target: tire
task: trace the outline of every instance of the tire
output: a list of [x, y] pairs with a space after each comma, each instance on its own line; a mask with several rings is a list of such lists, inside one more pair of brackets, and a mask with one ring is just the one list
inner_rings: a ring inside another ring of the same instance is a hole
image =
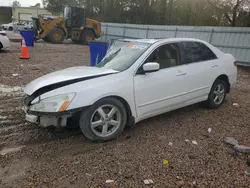
[[[104, 98], [95, 103], [81, 114], [79, 124], [82, 132], [85, 136], [87, 138], [92, 141], [97, 142], [104, 142], [112, 140], [118, 137], [122, 132], [123, 131], [127, 121], [127, 113], [125, 108], [123, 104], [118, 100], [114, 98]], [[110, 113], [110, 117], [108, 117], [108, 115], [111, 111], [114, 112], [112, 116]]]
[[8, 29], [9, 31], [13, 31], [13, 27], [9, 27]]
[[50, 31], [48, 35], [49, 38], [52, 43], [56, 43], [59, 44], [57, 43], [62, 43], [64, 41], [65, 37], [64, 31], [62, 29], [55, 27], [53, 27]]
[[88, 45], [90, 41], [94, 40], [95, 39], [95, 35], [93, 31], [88, 29], [88, 30], [85, 31], [82, 36], [82, 43], [86, 45]]
[[[208, 108], [212, 109], [216, 109], [220, 107], [224, 102], [226, 98], [227, 89], [228, 85], [225, 81], [221, 80], [216, 80], [213, 85], [211, 89], [210, 93], [208, 97], [208, 99], [205, 103]], [[217, 96], [217, 101], [216, 99]], [[218, 92], [219, 91], [221, 92]], [[216, 93], [218, 94], [215, 94]]]

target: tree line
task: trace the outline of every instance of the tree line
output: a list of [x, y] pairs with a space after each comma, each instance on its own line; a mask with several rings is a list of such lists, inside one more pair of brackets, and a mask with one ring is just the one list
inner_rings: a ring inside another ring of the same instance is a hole
[[237, 26], [250, 27], [250, 0], [42, 0], [44, 7], [53, 13], [58, 14], [62, 13], [65, 6], [73, 6], [85, 8], [87, 17], [96, 19], [102, 22], [127, 23], [138, 24], [165, 25], [177, 25], [200, 26]]

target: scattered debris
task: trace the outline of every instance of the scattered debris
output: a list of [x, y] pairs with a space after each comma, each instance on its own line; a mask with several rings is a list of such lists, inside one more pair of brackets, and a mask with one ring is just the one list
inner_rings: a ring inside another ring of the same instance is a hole
[[17, 146], [19, 147], [10, 148], [6, 148], [0, 151], [0, 155], [4, 156], [5, 155], [13, 153], [20, 151], [22, 151], [20, 150], [26, 146]]
[[250, 153], [250, 147], [245, 146], [241, 145], [239, 145], [239, 142], [235, 139], [231, 137], [226, 137], [224, 141], [224, 142], [233, 146], [234, 152], [249, 153]]
[[19, 74], [14, 74], [11, 76], [15, 77], [19, 76]]
[[245, 170], [245, 174], [248, 176], [250, 176], [250, 172], [246, 171]]
[[245, 146], [241, 145], [235, 145], [234, 148], [235, 151], [243, 153], [250, 153], [250, 147]]
[[169, 161], [167, 160], [163, 160], [163, 165], [168, 165], [169, 163]]
[[[92, 175], [88, 173], [86, 173], [86, 176], [92, 177]], [[107, 184], [107, 181], [106, 182]]]
[[237, 140], [231, 137], [226, 137], [224, 141], [224, 142], [233, 146], [238, 145], [239, 144]]
[[196, 185], [196, 181], [193, 181], [192, 184], [195, 185]]
[[193, 140], [195, 141], [192, 141], [192, 144], [197, 145], [198, 145], [197, 141]]
[[114, 183], [114, 180], [106, 180], [106, 183]]
[[169, 142], [169, 146], [173, 146], [173, 143], [171, 142]]
[[234, 106], [238, 107], [240, 105], [237, 103], [233, 103], [233, 107]]
[[147, 185], [153, 184], [153, 180], [151, 179], [144, 179], [144, 184]]
[[186, 138], [185, 142], [189, 142], [188, 138], [187, 140]]
[[182, 180], [178, 181], [176, 181], [175, 184], [179, 187], [181, 187], [185, 185], [185, 182]]
[[210, 134], [212, 130], [211, 128], [208, 128], [208, 133]]
[[247, 162], [248, 166], [250, 166], [250, 159], [248, 159]]
[[106, 184], [107, 186], [105, 187], [114, 188], [116, 187], [115, 181], [113, 180], [106, 180]]

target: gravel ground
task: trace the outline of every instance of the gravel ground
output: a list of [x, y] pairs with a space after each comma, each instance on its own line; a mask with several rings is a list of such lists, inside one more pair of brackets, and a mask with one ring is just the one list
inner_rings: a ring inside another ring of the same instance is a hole
[[[53, 71], [72, 66], [88, 64], [89, 57], [88, 46], [75, 45], [69, 43], [57, 45], [42, 43], [36, 43], [35, 48], [29, 48], [30, 60], [19, 60], [20, 43], [13, 43], [9, 51], [0, 53], [0, 113], [0, 187], [26, 187], [85, 187], [89, 188], [102, 187], [123, 187], [127, 188], [146, 187], [142, 181], [147, 178], [152, 179], [154, 184], [147, 187], [183, 187], [249, 188], [250, 182], [250, 176], [244, 175], [245, 170], [250, 170], [246, 163], [248, 157], [245, 153], [234, 156], [230, 148], [223, 143], [223, 139], [228, 136], [234, 137], [242, 144], [250, 146], [250, 119], [250, 68], [239, 68], [239, 80], [237, 86], [233, 89], [222, 107], [217, 110], [208, 110], [196, 105], [191, 106], [144, 121], [125, 131], [117, 140], [111, 142], [99, 144], [91, 143], [84, 138], [79, 130], [65, 130], [60, 132], [53, 130], [46, 130], [25, 122], [21, 106], [22, 93], [21, 88], [27, 83], [40, 76]], [[162, 165], [163, 160], [169, 160], [167, 167]], [[113, 184], [104, 183], [109, 179], [114, 180]], [[194, 139], [199, 145], [191, 144]], [[208, 127], [212, 130], [209, 135]], [[237, 102], [239, 106], [232, 105]], [[169, 142], [174, 143], [170, 147]]]

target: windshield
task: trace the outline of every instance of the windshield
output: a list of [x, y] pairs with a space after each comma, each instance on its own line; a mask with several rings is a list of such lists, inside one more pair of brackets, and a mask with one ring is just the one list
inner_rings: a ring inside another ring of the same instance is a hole
[[107, 52], [107, 53], [103, 59], [100, 63], [95, 66], [97, 67], [102, 67], [122, 72], [129, 68], [147, 49], [150, 45], [150, 44], [138, 42], [122, 41], [114, 41], [110, 46], [108, 51]]

